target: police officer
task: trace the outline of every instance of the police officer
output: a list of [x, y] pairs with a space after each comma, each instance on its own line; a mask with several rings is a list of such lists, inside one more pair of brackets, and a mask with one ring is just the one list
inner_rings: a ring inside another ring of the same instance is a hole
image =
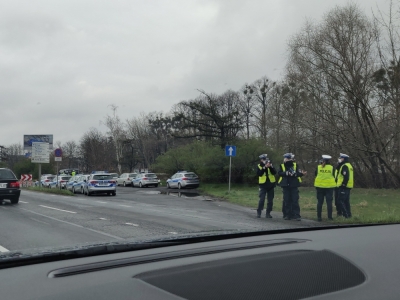
[[299, 221], [301, 221], [299, 202], [299, 192], [298, 188], [300, 185], [302, 176], [306, 175], [307, 172], [304, 172], [299, 169], [294, 161], [294, 155], [291, 153], [285, 153], [284, 156], [284, 163], [280, 165], [280, 169], [278, 173], [280, 177], [279, 182], [283, 192], [284, 203], [285, 209], [285, 220], [293, 219]]
[[74, 169], [71, 173], [71, 176], [75, 176], [76, 174], [76, 173]]
[[328, 220], [333, 220], [332, 215], [332, 204], [334, 188], [336, 187], [335, 176], [335, 171], [334, 167], [330, 164], [330, 160], [332, 157], [328, 155], [322, 155], [322, 160], [320, 166], [319, 164], [315, 173], [316, 177], [314, 183], [315, 188], [316, 186], [317, 198], [317, 215], [318, 221], [322, 221], [322, 207], [324, 202], [324, 198], [326, 199], [328, 215]]
[[261, 162], [257, 166], [257, 171], [259, 186], [259, 202], [257, 210], [257, 216], [259, 219], [264, 208], [265, 198], [267, 196], [266, 218], [272, 218], [271, 213], [273, 206], [274, 193], [274, 189], [276, 185], [276, 181], [275, 174], [277, 173], [270, 160], [268, 159], [267, 154], [263, 154], [259, 156]]
[[341, 153], [338, 160], [339, 164], [339, 169], [336, 175], [336, 185], [338, 189], [338, 201], [341, 206], [343, 217], [348, 218], [352, 216], [351, 212], [350, 201], [350, 192], [354, 185], [354, 177], [353, 168], [349, 161], [349, 155]]

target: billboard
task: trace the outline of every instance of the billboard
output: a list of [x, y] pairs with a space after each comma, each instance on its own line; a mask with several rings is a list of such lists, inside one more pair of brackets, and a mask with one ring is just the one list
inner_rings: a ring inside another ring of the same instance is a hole
[[53, 149], [53, 135], [51, 134], [41, 134], [37, 135], [24, 135], [23, 142], [24, 150], [32, 151], [32, 142], [44, 142], [49, 144], [49, 149]]

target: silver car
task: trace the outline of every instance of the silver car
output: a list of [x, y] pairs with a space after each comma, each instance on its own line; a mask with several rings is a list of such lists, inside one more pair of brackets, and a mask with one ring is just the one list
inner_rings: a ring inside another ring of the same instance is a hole
[[182, 172], [178, 172], [175, 174], [169, 179], [166, 181], [167, 188], [176, 188], [180, 189], [185, 188], [195, 188], [199, 187], [200, 182], [198, 176], [194, 173], [193, 172], [181, 171]]
[[49, 185], [49, 188], [56, 188], [60, 189], [61, 186], [61, 189], [65, 189], [66, 185], [66, 183], [70, 180], [71, 176], [67, 175], [59, 175], [61, 176], [56, 176], [53, 180]]
[[85, 180], [84, 189], [84, 193], [88, 196], [90, 196], [94, 194], [103, 193], [114, 196], [116, 195], [116, 181], [110, 174], [106, 173], [100, 174], [102, 173], [97, 173], [95, 174], [91, 174], [87, 180]]
[[118, 187], [119, 186], [121, 185], [125, 186], [130, 185], [132, 184], [132, 180], [137, 176], [137, 173], [123, 173], [116, 179]]
[[141, 188], [151, 186], [158, 187], [159, 181], [157, 175], [153, 173], [140, 173], [142, 174], [138, 174], [134, 180], [133, 178], [132, 185], [133, 187], [137, 186]]

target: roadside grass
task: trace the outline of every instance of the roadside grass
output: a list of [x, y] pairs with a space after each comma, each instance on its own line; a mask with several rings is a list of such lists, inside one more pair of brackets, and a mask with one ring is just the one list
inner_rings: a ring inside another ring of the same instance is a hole
[[40, 192], [52, 194], [64, 195], [71, 196], [75, 196], [71, 191], [63, 189], [52, 189], [40, 187], [32, 186], [34, 187], [21, 188], [31, 191]]
[[[336, 210], [333, 202], [333, 213], [334, 221], [329, 222], [340, 224], [388, 223], [396, 223], [400, 222], [400, 190], [386, 189], [362, 189], [356, 188], [351, 191], [350, 201], [353, 217], [350, 219], [336, 218]], [[239, 205], [256, 209], [258, 204], [258, 186], [250, 185], [232, 185], [230, 194], [228, 188], [227, 184], [202, 184], [200, 190], [204, 193], [227, 201]], [[316, 197], [316, 193], [314, 188], [300, 187], [300, 205], [302, 218], [317, 220], [316, 209], [317, 202]], [[275, 190], [275, 197], [273, 210], [276, 212], [281, 212], [282, 198], [283, 200], [281, 188], [277, 187]], [[323, 221], [328, 221], [327, 216], [326, 203], [324, 203], [322, 215]]]

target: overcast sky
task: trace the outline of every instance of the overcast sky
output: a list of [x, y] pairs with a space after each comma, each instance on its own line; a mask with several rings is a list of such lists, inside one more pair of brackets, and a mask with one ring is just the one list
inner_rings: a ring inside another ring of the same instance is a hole
[[[143, 0], [29, 0], [0, 0], [0, 110], [1, 126], [0, 145], [22, 142], [23, 134], [54, 134], [54, 141], [79, 140], [85, 131], [92, 127], [96, 127], [105, 132], [106, 128], [99, 123], [110, 111], [110, 104], [117, 104], [120, 117], [125, 120], [143, 112], [160, 111], [168, 112], [174, 103], [199, 96], [196, 89], [203, 89], [208, 92], [220, 93], [228, 89], [239, 90], [244, 83], [249, 83], [265, 75], [275, 80], [281, 79], [286, 61], [287, 40], [301, 28], [306, 19], [320, 20], [325, 12], [337, 5], [346, 5], [347, 0]], [[369, 16], [378, 3], [382, 7], [387, 6], [387, 0], [364, 0], [356, 2]]]

